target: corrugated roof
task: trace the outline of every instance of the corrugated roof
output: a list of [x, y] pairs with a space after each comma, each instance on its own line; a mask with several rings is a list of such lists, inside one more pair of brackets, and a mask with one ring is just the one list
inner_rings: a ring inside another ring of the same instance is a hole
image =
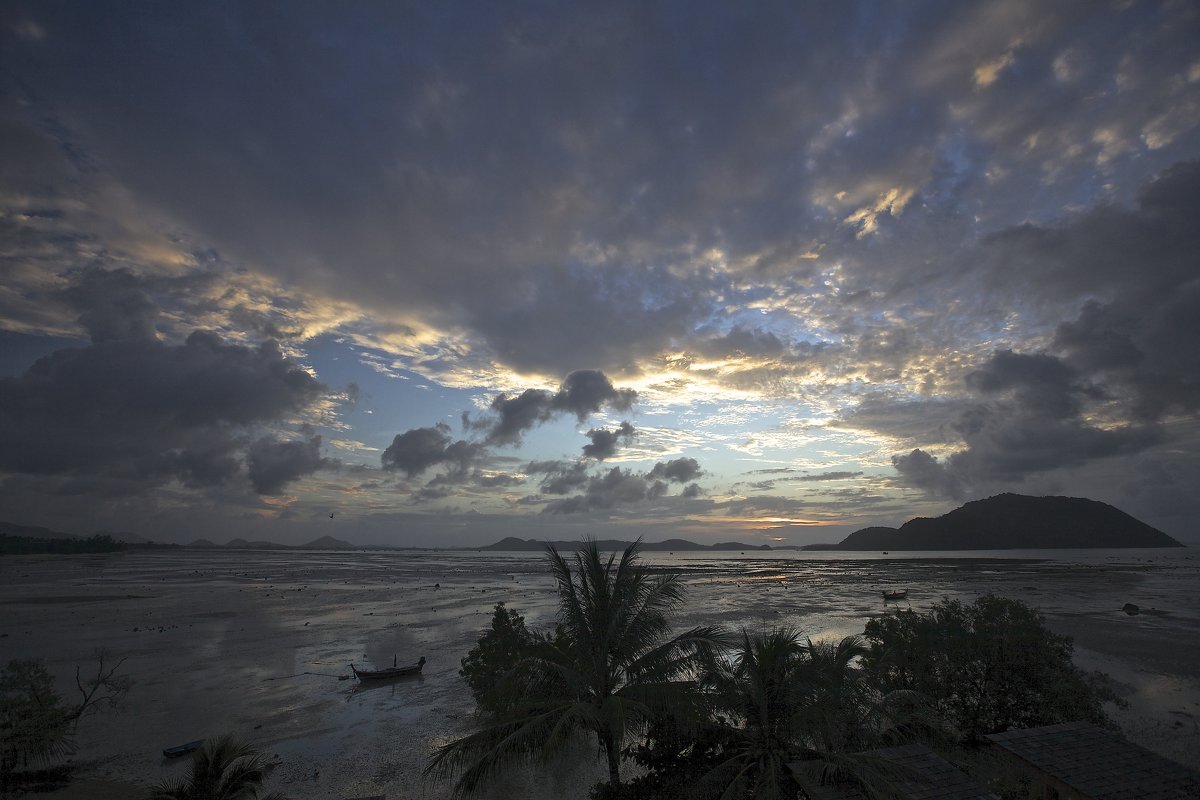
[[[889, 781], [891, 789], [900, 800], [999, 800], [998, 796], [985, 790], [966, 774], [920, 743], [869, 751], [869, 755], [877, 757], [896, 768]], [[803, 778], [798, 768], [794, 772], [811, 800], [865, 800], [865, 794], [853, 785], [821, 786]]]
[[1036, 768], [1062, 781], [1080, 793], [1095, 800], [1194, 800], [1200, 797], [1200, 774], [1179, 764], [1088, 723], [1072, 722], [987, 735], [990, 741]]

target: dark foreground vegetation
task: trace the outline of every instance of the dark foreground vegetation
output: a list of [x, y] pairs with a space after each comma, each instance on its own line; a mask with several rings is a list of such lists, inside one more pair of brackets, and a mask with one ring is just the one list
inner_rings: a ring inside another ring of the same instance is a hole
[[164, 781], [150, 792], [149, 800], [286, 800], [280, 793], [264, 793], [263, 785], [270, 768], [259, 753], [249, 745], [239, 741], [231, 733], [206, 740], [193, 757], [188, 776]]
[[426, 773], [451, 783], [460, 795], [484, 788], [506, 768], [544, 764], [588, 740], [607, 763], [609, 779], [593, 788], [592, 798], [804, 798], [799, 780], [850, 783], [869, 798], [888, 798], [894, 775], [871, 750], [919, 741], [1007, 796], [1004, 778], [990, 775], [977, 751], [983, 735], [1012, 728], [1079, 720], [1108, 725], [1102, 703], [1117, 700], [1100, 677], [1073, 667], [1071, 640], [1047, 631], [1038, 612], [1016, 601], [989, 595], [969, 605], [946, 599], [926, 613], [904, 610], [870, 621], [862, 635], [815, 643], [789, 627], [733, 633], [710, 626], [671, 635], [668, 620], [683, 601], [684, 586], [678, 576], [652, 573], [639, 564], [636, 543], [617, 556], [603, 557], [595, 543], [586, 543], [570, 562], [551, 546], [547, 550], [560, 598], [556, 629], [531, 632], [518, 612], [497, 604], [490, 628], [462, 661], [462, 672], [478, 704], [480, 730], [437, 750]]
[[120, 673], [123, 660], [114, 660], [104, 651], [97, 651], [94, 676], [83, 678], [80, 667], [76, 668], [75, 683], [80, 696], [76, 702], [68, 701], [56, 692], [53, 678], [41, 661], [33, 659], [13, 659], [0, 672], [0, 796], [6, 796], [28, 786], [64, 778], [58, 771], [45, 769], [53, 760], [74, 752], [73, 736], [81, 720], [97, 711], [115, 706], [128, 691], [128, 682]]

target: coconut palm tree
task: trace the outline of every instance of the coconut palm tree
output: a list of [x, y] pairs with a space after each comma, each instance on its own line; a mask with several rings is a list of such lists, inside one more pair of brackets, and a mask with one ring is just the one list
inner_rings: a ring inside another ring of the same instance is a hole
[[570, 561], [551, 546], [546, 550], [559, 595], [558, 626], [554, 637], [540, 637], [506, 681], [523, 696], [509, 714], [477, 732], [438, 749], [425, 772], [441, 779], [460, 774], [454, 789], [461, 794], [472, 792], [503, 768], [548, 759], [581, 734], [593, 736], [607, 762], [610, 786], [619, 787], [622, 744], [641, 729], [656, 711], [667, 708], [683, 719], [696, 704], [696, 682], [689, 679], [726, 644], [722, 630], [712, 626], [696, 628], [669, 638], [669, 616], [683, 602], [685, 585], [677, 574], [653, 574], [639, 562], [637, 541], [624, 550], [618, 561], [614, 553], [605, 559], [594, 541], [587, 541]]
[[802, 651], [798, 632], [790, 628], [776, 628], [766, 633], [752, 635], [743, 630], [740, 648], [731, 664], [718, 665], [704, 677], [704, 685], [711, 693], [721, 718], [728, 726], [723, 760], [701, 783], [724, 785], [722, 799], [751, 795], [765, 799], [796, 795], [797, 787], [787, 766], [794, 756], [795, 726], [804, 687], [797, 679]]
[[149, 800], [285, 800], [277, 793], [261, 794], [266, 773], [265, 766], [257, 752], [247, 744], [237, 742], [230, 733], [207, 741], [193, 758], [190, 778], [173, 781], [165, 781], [152, 791]]
[[883, 697], [867, 687], [855, 662], [867, 651], [861, 637], [846, 637], [836, 642], [801, 642], [798, 631], [784, 627], [753, 635], [743, 632], [742, 643], [731, 665], [719, 666], [703, 679], [726, 726], [724, 758], [701, 782], [706, 787], [723, 786], [722, 799], [751, 795], [757, 798], [795, 797], [799, 787], [792, 773], [797, 767], [818, 780], [846, 779], [859, 785], [871, 798], [880, 793], [896, 770], [863, 750], [900, 741], [900, 723], [909, 720], [909, 697]]

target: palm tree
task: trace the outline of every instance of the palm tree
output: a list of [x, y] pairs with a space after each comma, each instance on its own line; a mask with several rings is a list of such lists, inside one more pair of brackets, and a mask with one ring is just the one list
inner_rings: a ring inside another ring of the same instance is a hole
[[570, 562], [551, 546], [546, 549], [559, 596], [558, 625], [555, 637], [541, 637], [508, 677], [508, 684], [524, 696], [508, 715], [477, 732], [438, 749], [425, 772], [441, 779], [462, 772], [454, 788], [462, 795], [476, 790], [491, 776], [508, 766], [548, 759], [580, 734], [592, 735], [606, 758], [611, 786], [620, 786], [621, 747], [628, 737], [642, 729], [655, 712], [668, 708], [678, 717], [686, 718], [696, 706], [696, 682], [688, 679], [726, 645], [719, 627], [698, 627], [669, 639], [669, 616], [683, 601], [685, 585], [677, 574], [652, 575], [638, 560], [638, 541], [625, 549], [618, 562], [614, 553], [605, 559], [594, 541], [586, 541]]
[[149, 800], [285, 800], [280, 794], [260, 795], [266, 774], [265, 766], [257, 752], [247, 744], [237, 742], [231, 734], [208, 739], [193, 759], [190, 778], [176, 781], [165, 781], [152, 791]]
[[787, 766], [794, 756], [795, 726], [803, 685], [796, 679], [802, 651], [798, 632], [790, 628], [776, 628], [766, 633], [751, 635], [743, 630], [741, 648], [730, 665], [717, 665], [704, 679], [704, 684], [711, 692], [720, 716], [728, 727], [723, 761], [705, 777], [704, 783], [720, 782], [726, 785], [721, 799], [751, 795], [765, 799], [795, 796], [797, 788]]
[[726, 728], [725, 759], [706, 775], [703, 783], [723, 785], [722, 799], [752, 795], [757, 798], [794, 797], [798, 788], [792, 769], [799, 767], [819, 780], [852, 780], [874, 798], [896, 770], [863, 750], [898, 741], [898, 723], [907, 720], [906, 697], [882, 697], [868, 688], [855, 663], [867, 650], [860, 636], [846, 637], [837, 642], [801, 642], [799, 633], [791, 628], [777, 628], [754, 636], [744, 632], [742, 644], [731, 665], [719, 667], [705, 677], [704, 685], [709, 689]]

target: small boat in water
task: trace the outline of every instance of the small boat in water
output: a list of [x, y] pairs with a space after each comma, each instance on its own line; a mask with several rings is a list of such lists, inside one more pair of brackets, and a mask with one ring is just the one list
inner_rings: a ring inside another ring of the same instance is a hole
[[205, 740], [202, 739], [189, 742], [188, 743], [164, 749], [162, 754], [167, 758], [176, 758], [193, 752], [203, 746]]
[[882, 594], [884, 601], [893, 600], [900, 600], [905, 598], [907, 594], [906, 590], [891, 591], [883, 590]]
[[420, 674], [426, 659], [422, 656], [417, 663], [402, 667], [397, 666], [394, 658], [393, 667], [380, 670], [359, 670], [351, 663], [351, 668], [354, 674], [360, 681], [381, 680]]

